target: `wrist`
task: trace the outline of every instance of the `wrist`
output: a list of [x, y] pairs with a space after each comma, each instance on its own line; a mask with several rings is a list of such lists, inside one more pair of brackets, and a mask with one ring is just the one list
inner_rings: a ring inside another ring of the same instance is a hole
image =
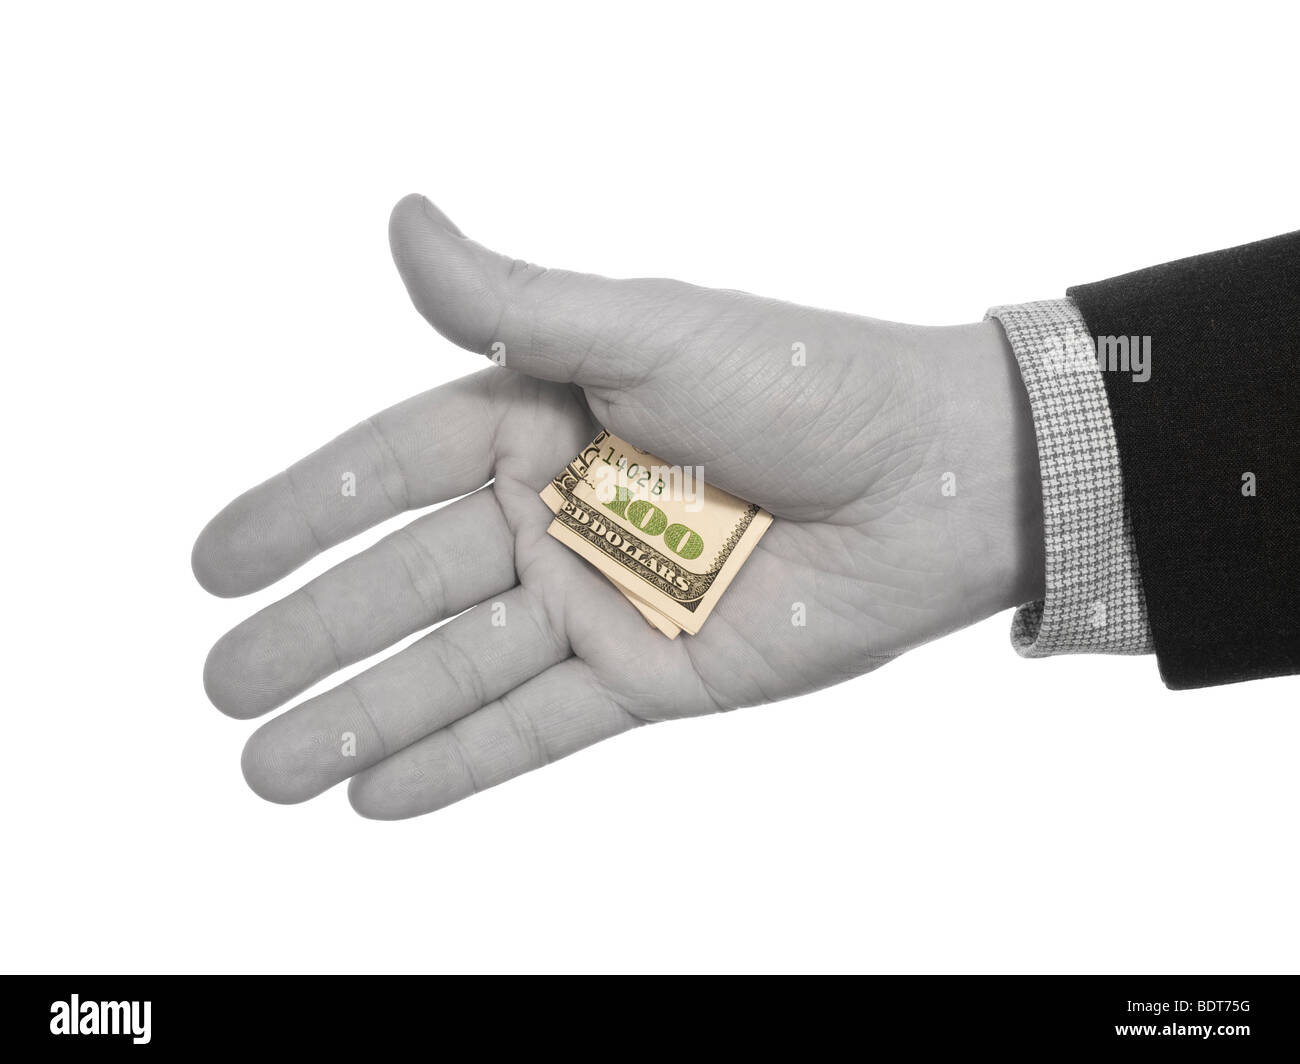
[[944, 442], [953, 463], [964, 468], [964, 504], [959, 511], [959, 531], [965, 551], [965, 570], [969, 579], [967, 594], [990, 614], [1042, 598], [1044, 586], [1044, 537], [1042, 491], [1033, 418], [1029, 398], [1012, 349], [998, 321], [990, 320], [945, 330], [942, 346], [945, 389], [952, 433]]

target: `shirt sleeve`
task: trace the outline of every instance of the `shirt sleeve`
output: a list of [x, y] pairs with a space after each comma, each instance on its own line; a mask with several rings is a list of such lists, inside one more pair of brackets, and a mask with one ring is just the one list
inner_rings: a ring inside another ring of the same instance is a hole
[[1106, 392], [1092, 339], [1077, 306], [1067, 298], [991, 308], [985, 316], [1000, 321], [1015, 355], [1029, 396], [1036, 437], [1042, 492], [1045, 540], [1045, 599], [1021, 606], [1014, 615], [1011, 637], [1014, 648], [1025, 658], [1071, 653], [1147, 654], [1153, 648], [1129, 515], [1125, 505], [1120, 460]]

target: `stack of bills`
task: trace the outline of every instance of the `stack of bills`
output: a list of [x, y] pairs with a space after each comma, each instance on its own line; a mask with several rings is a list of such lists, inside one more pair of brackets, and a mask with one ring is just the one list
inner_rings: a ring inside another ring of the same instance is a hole
[[597, 567], [660, 633], [674, 639], [681, 631], [696, 634], [771, 522], [771, 514], [754, 505], [704, 483], [698, 467], [671, 466], [604, 430], [539, 493], [555, 516], [548, 533]]

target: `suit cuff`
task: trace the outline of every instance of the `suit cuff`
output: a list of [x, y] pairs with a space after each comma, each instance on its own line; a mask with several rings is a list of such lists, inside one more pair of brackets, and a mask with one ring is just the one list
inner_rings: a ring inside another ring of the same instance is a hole
[[1030, 401], [1039, 458], [1045, 537], [1045, 599], [1019, 607], [1013, 620], [1011, 638], [1016, 651], [1027, 658], [1069, 653], [1146, 654], [1153, 649], [1131, 527], [1124, 500], [1120, 461], [1106, 393], [1091, 337], [1075, 304], [1067, 298], [991, 308], [985, 317], [999, 320], [1015, 354]]

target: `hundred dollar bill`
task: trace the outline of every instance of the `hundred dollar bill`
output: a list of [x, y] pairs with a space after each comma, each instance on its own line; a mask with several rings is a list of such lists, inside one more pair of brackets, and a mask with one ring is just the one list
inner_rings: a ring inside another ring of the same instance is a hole
[[663, 634], [675, 637], [674, 628], [696, 633], [770, 524], [773, 517], [759, 507], [704, 483], [690, 470], [672, 466], [603, 430], [540, 494], [556, 517], [547, 532], [598, 567]]
[[[638, 610], [647, 622], [669, 638], [674, 639], [680, 634], [681, 628], [674, 624], [647, 603], [615, 583], [614, 585], [624, 596], [632, 606]], [[543, 498], [551, 505], [551, 501], [543, 492]]]
[[[681, 633], [681, 628], [670, 621], [651, 606], [616, 583], [614, 584], [633, 607], [637, 609], [648, 623], [670, 639], [674, 639]], [[561, 505], [561, 496], [557, 493], [550, 493], [543, 491], [541, 495], [553, 512]]]

